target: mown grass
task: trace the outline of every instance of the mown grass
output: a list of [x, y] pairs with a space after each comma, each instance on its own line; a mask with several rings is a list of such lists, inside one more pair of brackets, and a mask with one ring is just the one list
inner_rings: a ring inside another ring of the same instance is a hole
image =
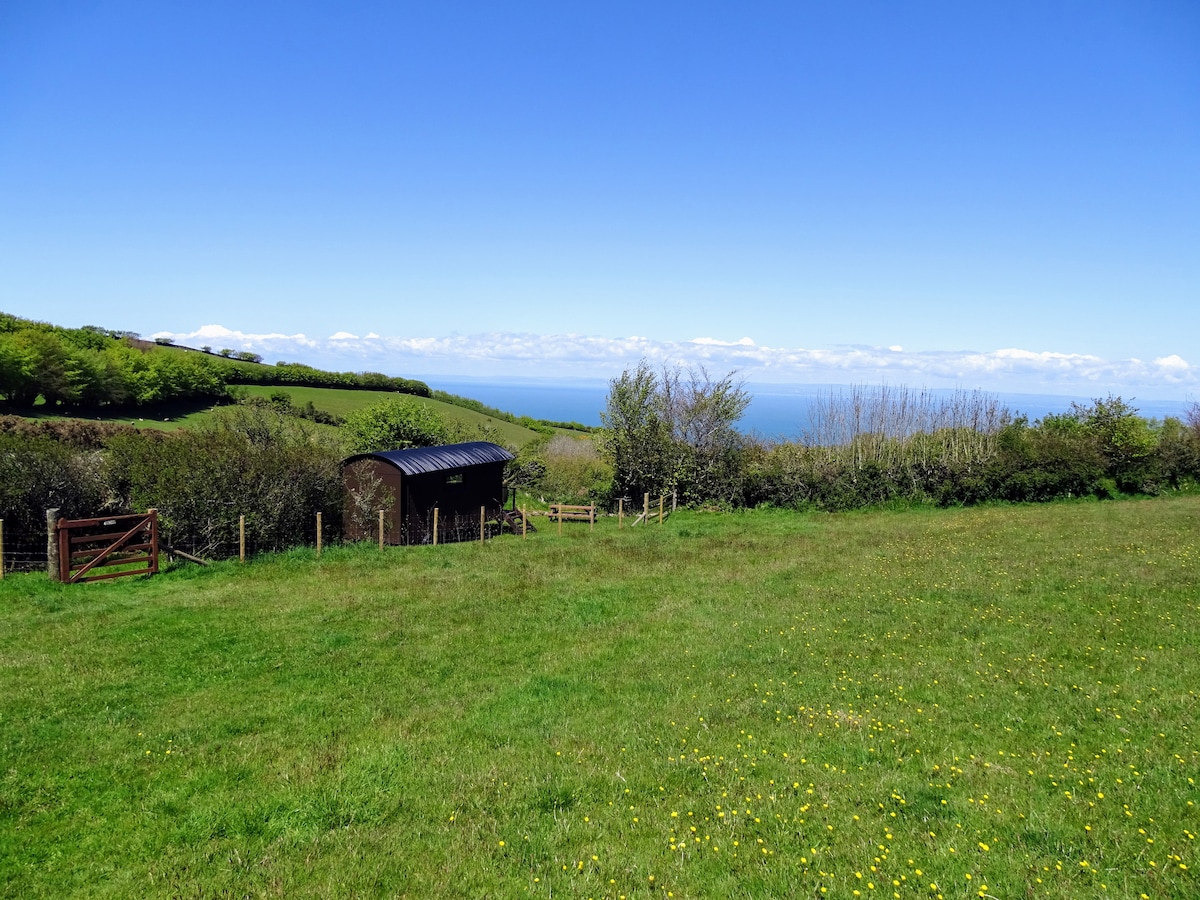
[[33, 575], [0, 581], [0, 892], [11, 897], [977, 897], [1197, 897], [1196, 865], [1200, 599], [1200, 498], [839, 515], [677, 513], [662, 527], [617, 530], [614, 523], [438, 548], [306, 551], [116, 583], [61, 588]]

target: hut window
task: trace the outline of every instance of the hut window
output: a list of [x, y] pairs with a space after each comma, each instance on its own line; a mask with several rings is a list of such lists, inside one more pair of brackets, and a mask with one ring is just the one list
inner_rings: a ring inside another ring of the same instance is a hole
[[458, 473], [448, 474], [446, 477], [446, 484], [462, 484], [464, 480], [464, 476], [462, 472]]

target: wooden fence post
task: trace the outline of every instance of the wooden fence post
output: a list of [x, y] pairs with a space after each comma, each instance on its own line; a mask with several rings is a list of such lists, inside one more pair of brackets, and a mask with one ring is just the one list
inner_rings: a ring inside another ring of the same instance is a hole
[[438, 541], [439, 508], [435, 506], [433, 510], [433, 545], [437, 547]]
[[594, 533], [595, 513], [595, 505], [594, 503], [590, 505], [589, 514], [589, 531]]
[[57, 527], [60, 516], [59, 508], [46, 509], [47, 545], [47, 572], [51, 581], [57, 582], [62, 580], [59, 556], [59, 544], [57, 532]]
[[644, 505], [642, 521], [644, 525], [648, 525], [649, 521], [649, 499], [650, 495], [648, 491], [644, 495]]
[[319, 557], [322, 551], [323, 512], [317, 512], [316, 517], [316, 526], [317, 530], [316, 545], [316, 555]]
[[480, 518], [480, 543], [484, 542], [485, 538], [485, 507], [481, 505]]
[[147, 513], [150, 518], [150, 525], [151, 561], [149, 565], [150, 574], [158, 574], [159, 570], [159, 549], [158, 512], [157, 508], [148, 508]]
[[662, 525], [664, 518], [664, 496], [660, 495], [658, 507], [658, 524]]
[[561, 504], [558, 509], [558, 535], [561, 536], [562, 534], [563, 513]]
[[385, 510], [381, 509], [379, 512], [379, 533], [378, 537], [379, 543], [379, 549], [382, 551], [384, 547], [384, 526]]
[[239, 560], [244, 565], [246, 557], [245, 526], [245, 515], [239, 515]]
[[623, 498], [619, 498], [618, 505], [618, 525], [619, 529], [623, 528]]

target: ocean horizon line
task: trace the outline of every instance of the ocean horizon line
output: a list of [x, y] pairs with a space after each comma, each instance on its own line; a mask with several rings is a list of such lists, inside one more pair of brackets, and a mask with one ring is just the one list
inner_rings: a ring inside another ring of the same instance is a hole
[[[464, 376], [412, 375], [436, 390], [462, 395], [508, 413], [540, 419], [598, 426], [611, 379], [516, 376]], [[807, 428], [810, 406], [816, 399], [865, 385], [829, 383], [749, 382], [743, 383], [752, 400], [737, 428], [744, 433], [784, 439], [800, 437]], [[977, 392], [996, 398], [1014, 416], [1024, 416], [1031, 421], [1051, 415], [1069, 412], [1073, 404], [1086, 405], [1097, 399], [1097, 395], [994, 391], [981, 388], [917, 388], [889, 384], [864, 387], [886, 387], [940, 396]], [[1121, 396], [1149, 420], [1184, 416], [1192, 401], [1143, 399]]]

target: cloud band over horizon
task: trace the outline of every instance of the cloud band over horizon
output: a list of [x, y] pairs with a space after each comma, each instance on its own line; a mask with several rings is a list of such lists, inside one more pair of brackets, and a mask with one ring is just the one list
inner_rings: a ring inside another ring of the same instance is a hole
[[255, 352], [269, 362], [285, 359], [336, 370], [379, 371], [389, 375], [500, 376], [610, 378], [642, 359], [658, 364], [702, 365], [710, 369], [735, 370], [748, 381], [787, 383], [883, 382], [1035, 392], [1156, 390], [1160, 399], [1190, 399], [1200, 385], [1200, 368], [1175, 354], [1147, 361], [1135, 358], [1113, 360], [1087, 354], [1005, 348], [983, 351], [913, 351], [898, 347], [843, 346], [818, 349], [770, 347], [746, 337], [730, 342], [702, 336], [688, 341], [659, 341], [637, 336], [614, 338], [574, 334], [487, 333], [438, 337], [387, 337], [372, 333], [361, 336], [340, 330], [326, 338], [312, 338], [303, 334], [247, 333], [216, 325], [206, 325], [190, 332], [157, 332], [152, 338], [169, 338], [182, 345]]

